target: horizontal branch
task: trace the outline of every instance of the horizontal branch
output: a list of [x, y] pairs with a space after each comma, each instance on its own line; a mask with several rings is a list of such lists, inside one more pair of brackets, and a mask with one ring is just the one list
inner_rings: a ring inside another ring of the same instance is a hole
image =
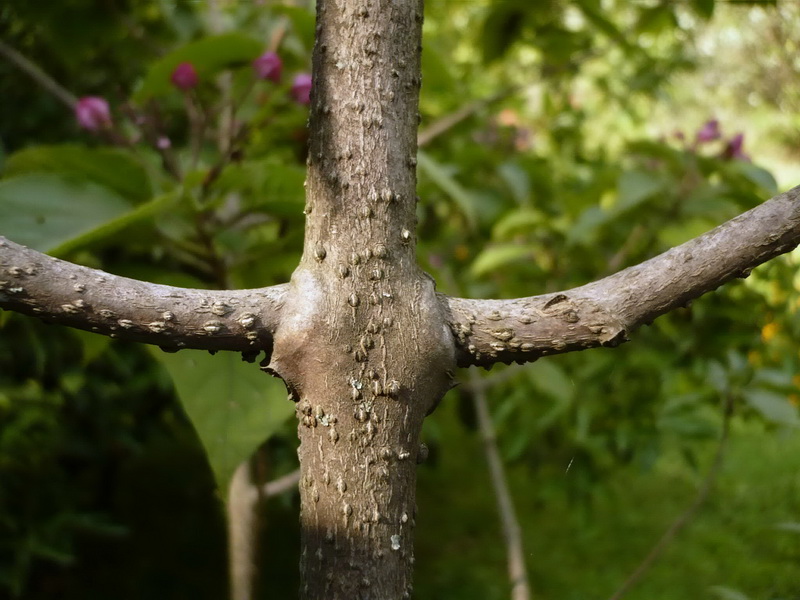
[[800, 186], [779, 195], [751, 210], [698, 237], [644, 262], [592, 283], [563, 292], [509, 300], [477, 300], [439, 296], [449, 313], [450, 326], [456, 339], [460, 366], [532, 361], [542, 356], [601, 346], [615, 346], [628, 340], [628, 335], [643, 324], [649, 324], [657, 317], [679, 307], [735, 278], [746, 278], [753, 268], [796, 247], [800, 241]]
[[187, 289], [138, 281], [77, 265], [42, 254], [0, 236], [0, 308], [35, 316], [51, 323], [74, 327], [122, 339], [157, 345], [170, 352], [184, 348], [241, 351], [254, 356], [260, 350], [271, 351], [273, 333], [277, 327], [280, 309], [288, 286], [282, 285], [259, 289], [227, 291]]

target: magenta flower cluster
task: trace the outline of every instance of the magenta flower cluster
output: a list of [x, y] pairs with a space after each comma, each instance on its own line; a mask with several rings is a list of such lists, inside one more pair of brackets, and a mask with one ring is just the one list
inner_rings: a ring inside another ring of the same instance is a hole
[[[95, 132], [111, 128], [112, 124], [111, 111], [108, 103], [104, 98], [97, 96], [86, 96], [79, 99], [74, 108], [76, 121], [80, 127], [88, 131]], [[282, 60], [275, 51], [267, 51], [255, 59], [252, 63], [252, 67], [258, 79], [280, 83], [283, 67]], [[197, 87], [201, 81], [196, 68], [191, 62], [186, 61], [180, 63], [175, 67], [170, 76], [170, 81], [174, 87], [183, 92], [187, 92]], [[296, 102], [303, 105], [309, 105], [312, 86], [312, 79], [309, 73], [299, 73], [294, 78], [289, 92], [292, 99]], [[170, 144], [168, 138], [160, 138], [157, 145], [161, 149], [167, 149]]]
[[[703, 124], [695, 133], [693, 146], [686, 145], [687, 149], [696, 150], [699, 146], [717, 141], [718, 140], [723, 140], [725, 145], [719, 156], [729, 160], [734, 159], [746, 161], [751, 161], [750, 156], [744, 152], [744, 134], [740, 132], [728, 139], [724, 140], [720, 123], [718, 119], [710, 119]], [[682, 131], [677, 130], [673, 133], [673, 137], [685, 143], [686, 137]]]

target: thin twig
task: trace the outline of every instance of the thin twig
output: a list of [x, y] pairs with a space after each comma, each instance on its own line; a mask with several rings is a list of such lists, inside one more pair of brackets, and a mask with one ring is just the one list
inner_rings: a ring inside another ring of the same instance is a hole
[[506, 544], [508, 561], [508, 569], [511, 586], [511, 600], [529, 600], [531, 596], [530, 587], [525, 562], [520, 525], [517, 518], [497, 444], [496, 437], [486, 398], [486, 386], [477, 373], [472, 373], [469, 382], [488, 466], [501, 520], [503, 535]]
[[724, 453], [729, 435], [730, 421], [733, 410], [733, 397], [729, 394], [725, 400], [722, 430], [713, 461], [700, 489], [691, 505], [680, 515], [676, 518], [642, 561], [609, 600], [619, 600], [639, 582], [660, 556], [673, 539], [690, 521], [708, 497], [722, 465]]
[[33, 62], [24, 56], [12, 47], [0, 41], [0, 54], [24, 72], [43, 88], [49, 92], [64, 104], [71, 110], [73, 110], [78, 101], [77, 97], [62, 86]]
[[513, 94], [517, 88], [510, 88], [486, 98], [470, 102], [457, 110], [439, 119], [418, 134], [418, 147], [422, 147], [428, 144], [434, 139], [468, 118], [480, 110]]
[[262, 488], [264, 497], [267, 498], [278, 495], [296, 488], [300, 480], [300, 470], [298, 469], [288, 474], [266, 483]]

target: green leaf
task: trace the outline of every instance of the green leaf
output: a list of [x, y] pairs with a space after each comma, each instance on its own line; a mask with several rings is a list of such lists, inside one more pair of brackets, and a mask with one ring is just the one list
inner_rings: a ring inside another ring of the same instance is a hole
[[528, 202], [531, 187], [529, 175], [520, 165], [512, 162], [505, 162], [498, 166], [498, 173], [509, 188], [518, 204], [524, 204]]
[[433, 159], [423, 151], [418, 151], [418, 165], [420, 172], [426, 176], [454, 201], [465, 217], [470, 227], [474, 227], [477, 220], [475, 205], [475, 200], [470, 193], [459, 184], [455, 179], [443, 166]]
[[540, 360], [533, 364], [526, 367], [529, 377], [535, 387], [547, 396], [563, 403], [571, 401], [575, 392], [575, 387], [571, 379], [560, 365], [551, 359]]
[[735, 589], [723, 586], [712, 586], [708, 589], [713, 592], [717, 597], [723, 600], [750, 600], [748, 596]]
[[748, 404], [762, 414], [764, 418], [775, 423], [788, 426], [796, 427], [800, 426], [800, 419], [796, 408], [791, 404], [785, 396], [760, 388], [749, 388], [744, 391], [744, 397]]
[[622, 173], [618, 181], [618, 193], [617, 202], [614, 208], [615, 212], [619, 213], [634, 208], [662, 191], [664, 187], [664, 181], [659, 175], [650, 172], [638, 171], [627, 171]]
[[775, 528], [784, 531], [800, 534], [800, 522], [783, 522], [775, 525]]
[[507, 239], [516, 234], [534, 230], [546, 224], [547, 220], [542, 212], [532, 209], [520, 209], [509, 212], [494, 225], [492, 232], [492, 238], [500, 240]]
[[777, 192], [777, 183], [772, 174], [766, 170], [751, 163], [743, 161], [733, 161], [727, 165], [726, 170], [728, 174], [741, 176], [756, 187], [759, 190], [768, 196], [774, 196]]
[[51, 249], [49, 253], [55, 256], [64, 255], [80, 247], [110, 239], [129, 227], [163, 213], [177, 203], [179, 199], [178, 194], [170, 193], [158, 197], [93, 229], [75, 237]]
[[533, 256], [534, 249], [531, 245], [517, 244], [512, 243], [510, 244], [502, 244], [490, 246], [481, 251], [472, 263], [470, 270], [474, 276], [479, 277], [494, 270], [512, 263], [521, 261], [522, 259], [531, 260]]
[[183, 350], [172, 355], [153, 349], [153, 353], [172, 377], [177, 393], [205, 448], [219, 488], [224, 494], [235, 468], [281, 427], [294, 412], [294, 404], [287, 400], [283, 384], [261, 372], [255, 365], [243, 362], [237, 353], [225, 352], [212, 356], [202, 351]]
[[704, 20], [710, 20], [713, 15], [715, 6], [715, 0], [693, 0], [692, 4], [695, 12]]
[[483, 59], [486, 64], [502, 57], [522, 34], [525, 24], [527, 14], [523, 7], [517, 2], [501, 2], [491, 9], [483, 25], [482, 41]]
[[33, 173], [55, 173], [83, 178], [103, 186], [134, 202], [145, 200], [152, 196], [152, 188], [147, 174], [143, 166], [126, 151], [118, 149], [104, 148], [90, 148], [74, 144], [47, 146], [35, 146], [18, 151], [8, 158], [4, 172], [4, 176], [15, 176]]
[[89, 182], [54, 174], [29, 174], [0, 181], [0, 233], [19, 243], [43, 252], [48, 251], [127, 213], [131, 208], [130, 203], [108, 188]]
[[255, 210], [282, 217], [303, 218], [305, 169], [295, 165], [282, 164], [271, 158], [250, 160], [228, 165], [214, 186], [214, 191], [232, 191], [243, 197], [243, 209], [249, 211]]
[[191, 62], [197, 72], [201, 82], [209, 80], [217, 73], [227, 68], [245, 64], [255, 59], [264, 48], [263, 42], [240, 33], [233, 32], [215, 36], [206, 37], [178, 48], [154, 63], [145, 76], [140, 87], [133, 96], [133, 100], [141, 103], [151, 98], [173, 92], [174, 88], [170, 81], [171, 74], [180, 63]]

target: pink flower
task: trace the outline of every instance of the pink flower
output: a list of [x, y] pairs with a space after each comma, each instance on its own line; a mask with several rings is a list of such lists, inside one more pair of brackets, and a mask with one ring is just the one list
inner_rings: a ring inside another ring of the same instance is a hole
[[264, 80], [270, 80], [276, 83], [280, 81], [282, 69], [282, 62], [279, 56], [275, 52], [269, 51], [263, 54], [254, 60], [252, 64], [254, 70], [258, 78]]
[[697, 131], [696, 138], [697, 142], [702, 143], [713, 141], [718, 139], [722, 136], [719, 127], [719, 120], [713, 119], [706, 122], [701, 129]]
[[750, 162], [750, 156], [743, 152], [743, 133], [738, 133], [728, 141], [722, 154], [723, 158], [732, 159], [736, 159]]
[[312, 86], [312, 79], [310, 74], [304, 73], [295, 76], [290, 92], [293, 99], [297, 102], [304, 105], [310, 104], [310, 94]]
[[163, 136], [159, 136], [156, 142], [156, 147], [161, 150], [165, 150], [171, 148], [171, 141], [168, 137], [161, 135]]
[[170, 80], [177, 88], [183, 91], [187, 91], [196, 87], [199, 81], [198, 75], [193, 65], [189, 61], [178, 64], [172, 73]]
[[111, 118], [109, 106], [106, 100], [100, 97], [90, 96], [86, 96], [79, 99], [75, 106], [75, 117], [80, 127], [89, 131], [97, 131], [111, 127]]

